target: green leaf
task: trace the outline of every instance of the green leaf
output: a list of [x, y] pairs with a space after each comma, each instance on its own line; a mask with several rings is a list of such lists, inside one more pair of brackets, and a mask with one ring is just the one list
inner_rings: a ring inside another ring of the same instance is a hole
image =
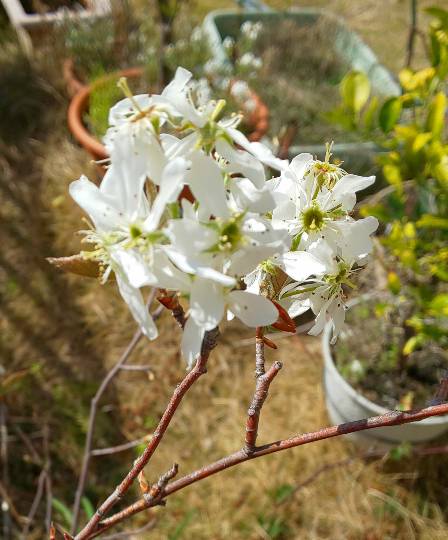
[[427, 123], [427, 129], [432, 132], [433, 136], [440, 138], [441, 134], [442, 135], [445, 123], [445, 115], [447, 104], [447, 99], [445, 94], [442, 90], [436, 94], [431, 103], [428, 114]]
[[370, 95], [370, 83], [366, 74], [359, 71], [353, 71], [344, 76], [340, 84], [340, 90], [343, 101], [347, 108], [357, 113], [359, 113], [366, 103]]
[[392, 164], [387, 164], [383, 166], [383, 174], [385, 178], [390, 185], [395, 186], [401, 193], [403, 181], [402, 179], [400, 167], [396, 165]]
[[73, 515], [70, 509], [60, 500], [53, 497], [52, 501], [52, 505], [54, 509], [61, 517], [64, 523], [67, 528], [71, 528], [73, 520]]
[[85, 496], [83, 496], [81, 500], [81, 504], [84, 510], [86, 516], [89, 521], [92, 518], [95, 513], [95, 509], [90, 500]]
[[448, 230], [448, 218], [444, 218], [436, 216], [429, 214], [424, 214], [416, 223], [417, 227], [422, 228], [428, 228], [437, 229]]
[[377, 111], [379, 106], [379, 101], [377, 96], [373, 96], [368, 105], [363, 117], [364, 127], [367, 131], [371, 131], [375, 126], [375, 120], [377, 115]]
[[438, 314], [442, 316], [448, 316], [448, 294], [438, 294], [431, 300], [430, 305], [430, 309], [434, 314]]
[[412, 447], [411, 443], [407, 442], [403, 442], [398, 446], [389, 451], [389, 455], [391, 459], [398, 461], [402, 459], [411, 455], [412, 451]]
[[406, 357], [410, 354], [420, 346], [424, 338], [420, 335], [415, 335], [417, 336], [413, 336], [407, 340], [403, 348], [403, 353]]
[[441, 8], [434, 6], [430, 6], [432, 7], [425, 8], [425, 10], [424, 11], [434, 18], [439, 19], [440, 23], [444, 26], [448, 26], [448, 11], [442, 8]]
[[393, 129], [395, 125], [398, 121], [400, 117], [402, 109], [402, 104], [400, 98], [392, 97], [385, 101], [379, 112], [379, 124], [381, 128], [384, 133], [389, 133]]
[[289, 497], [294, 491], [294, 487], [290, 484], [282, 484], [276, 488], [273, 494], [274, 501], [277, 503], [281, 503]]
[[399, 293], [401, 289], [401, 282], [399, 276], [394, 272], [389, 272], [387, 278], [387, 284], [390, 291], [395, 295], [399, 294]]

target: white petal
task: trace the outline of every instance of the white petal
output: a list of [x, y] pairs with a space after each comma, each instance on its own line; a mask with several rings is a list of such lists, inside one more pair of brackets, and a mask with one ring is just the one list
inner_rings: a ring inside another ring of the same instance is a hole
[[142, 110], [150, 107], [151, 100], [148, 94], [134, 95], [132, 99], [126, 98], [121, 100], [112, 107], [109, 112], [109, 126], [118, 126], [124, 123], [128, 123], [131, 116], [138, 111], [135, 105]]
[[103, 230], [107, 231], [118, 227], [123, 220], [123, 217], [115, 207], [116, 200], [109, 195], [102, 193], [96, 185], [88, 180], [84, 175], [79, 180], [72, 182], [69, 187], [69, 193], [75, 201], [89, 216], [97, 229]]
[[296, 281], [300, 283], [312, 276], [322, 276], [327, 270], [326, 266], [312, 254], [305, 251], [294, 251], [285, 253], [276, 257], [275, 262], [286, 274]]
[[200, 258], [189, 257], [186, 255], [169, 246], [164, 246], [164, 250], [176, 266], [182, 271], [189, 274], [193, 274], [203, 278], [212, 280], [225, 286], [234, 286], [236, 282], [234, 278], [223, 273], [205, 264]]
[[156, 277], [144, 260], [141, 254], [135, 251], [127, 250], [118, 248], [111, 251], [111, 257], [120, 267], [126, 276], [131, 286], [137, 288], [147, 285], [155, 286], [158, 285]]
[[233, 179], [230, 184], [231, 191], [239, 208], [239, 209], [264, 214], [274, 209], [275, 205], [275, 201], [271, 192], [267, 189], [257, 189], [251, 181], [245, 177], [241, 179]]
[[261, 143], [257, 142], [250, 142], [238, 129], [232, 128], [227, 128], [226, 131], [235, 142], [242, 148], [250, 153], [266, 165], [276, 170], [285, 170], [288, 166], [288, 161], [277, 158], [268, 147]]
[[313, 161], [313, 156], [308, 153], [302, 153], [292, 159], [290, 164], [290, 168], [296, 179], [297, 180], [301, 180]]
[[104, 194], [111, 197], [115, 200], [115, 206], [119, 210], [129, 219], [133, 220], [145, 217], [148, 211], [148, 205], [143, 188], [146, 177], [145, 173], [135, 161], [130, 159], [124, 148], [120, 148], [119, 157], [108, 169], [100, 185], [100, 191]]
[[175, 201], [180, 193], [184, 184], [186, 177], [186, 171], [190, 163], [183, 158], [179, 157], [169, 163], [163, 171], [161, 181], [160, 188], [152, 206], [150, 215], [146, 220], [143, 226], [144, 231], [154, 231], [158, 226], [163, 213], [167, 204]]
[[162, 249], [157, 249], [154, 254], [154, 258], [153, 265], [151, 269], [154, 275], [158, 287], [177, 291], [186, 292], [190, 290], [191, 284], [191, 279], [188, 275], [176, 268]]
[[371, 215], [367, 217], [356, 221], [336, 222], [334, 224], [340, 231], [339, 237], [342, 253], [342, 257], [349, 262], [370, 254], [373, 248], [373, 244], [370, 235], [374, 233], [377, 229], [379, 224], [377, 219]]
[[222, 286], [212, 281], [204, 279], [196, 278], [193, 283], [190, 296], [190, 316], [195, 320], [197, 324], [201, 326], [206, 330], [211, 330], [217, 326], [222, 319], [224, 312], [224, 294]]
[[229, 309], [245, 324], [250, 327], [265, 326], [274, 323], [278, 318], [278, 311], [274, 305], [265, 297], [244, 291], [233, 291], [228, 294]]
[[178, 67], [176, 71], [175, 77], [163, 91], [161, 97], [167, 101], [186, 119], [192, 122], [196, 126], [200, 128], [204, 126], [207, 120], [194, 106], [188, 94], [188, 90], [187, 86], [192, 77], [191, 73], [182, 67]]
[[182, 336], [181, 348], [182, 354], [190, 370], [198, 356], [200, 355], [203, 338], [205, 333], [205, 329], [196, 323], [193, 318], [189, 317], [186, 322]]
[[213, 215], [217, 217], [227, 218], [229, 215], [229, 210], [227, 205], [226, 194], [222, 172], [215, 160], [199, 151], [191, 155], [192, 166], [187, 178], [192, 192], [199, 204], [204, 207], [209, 215]]
[[345, 325], [345, 310], [344, 306], [341, 301], [337, 303], [333, 302], [333, 304], [330, 315], [331, 314], [333, 329], [331, 344], [335, 343], [340, 333], [343, 329]]
[[304, 313], [310, 309], [310, 306], [308, 301], [307, 300], [301, 301], [297, 300], [293, 300], [287, 309], [288, 313], [291, 318], [294, 318]]
[[181, 219], [170, 220], [166, 229], [166, 232], [171, 241], [172, 245], [180, 251], [196, 256], [216, 244], [219, 240], [218, 233], [212, 228], [204, 226], [195, 219], [185, 218]]
[[134, 318], [139, 325], [143, 333], [151, 340], [155, 339], [158, 335], [157, 328], [145, 304], [140, 290], [131, 286], [125, 276], [117, 272], [116, 274], [116, 278], [120, 293], [130, 310]]
[[242, 277], [251, 272], [263, 261], [266, 260], [275, 255], [279, 252], [279, 247], [271, 246], [259, 245], [261, 246], [256, 246], [239, 250], [231, 256], [231, 264], [228, 270], [229, 274], [236, 277]]
[[364, 189], [371, 185], [375, 182], [375, 176], [366, 177], [349, 174], [342, 177], [336, 184], [332, 192], [332, 204], [342, 204], [343, 209], [350, 211], [352, 210], [356, 202], [356, 192]]
[[265, 172], [262, 163], [256, 158], [244, 150], [239, 150], [233, 147], [226, 141], [220, 138], [216, 143], [216, 149], [219, 155], [229, 162], [225, 169], [232, 173], [237, 173], [251, 180], [256, 187], [263, 188], [265, 181]]

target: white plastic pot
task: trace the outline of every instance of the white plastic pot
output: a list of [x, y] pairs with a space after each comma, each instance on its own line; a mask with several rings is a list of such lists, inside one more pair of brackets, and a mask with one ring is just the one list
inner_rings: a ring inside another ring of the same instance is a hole
[[[391, 411], [365, 398], [356, 390], [341, 376], [334, 363], [330, 346], [331, 324], [327, 324], [323, 334], [324, 378], [324, 387], [327, 410], [333, 424], [339, 424], [373, 416], [381, 415]], [[350, 435], [351, 438], [360, 442], [374, 444], [381, 446], [395, 446], [403, 442], [416, 443], [422, 443], [438, 437], [448, 430], [448, 415], [426, 418], [417, 422], [394, 426], [372, 429]]]

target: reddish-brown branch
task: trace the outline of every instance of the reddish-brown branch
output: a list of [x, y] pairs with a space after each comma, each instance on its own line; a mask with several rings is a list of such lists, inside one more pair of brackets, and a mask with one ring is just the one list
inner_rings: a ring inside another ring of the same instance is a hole
[[160, 289], [160, 293], [157, 299], [164, 306], [171, 311], [174, 318], [182, 329], [184, 328], [186, 321], [186, 317], [185, 312], [181, 304], [180, 304], [178, 295], [174, 294], [170, 295], [165, 289]]
[[[299, 435], [283, 440], [276, 441], [256, 448], [252, 453], [248, 454], [242, 449], [213, 463], [199, 469], [169, 484], [165, 489], [164, 498], [195, 483], [243, 462], [288, 449], [326, 439], [357, 432], [383, 427], [399, 425], [422, 420], [426, 418], [448, 414], [448, 402], [418, 410], [405, 412], [397, 411], [378, 416], [321, 429], [317, 431]], [[123, 510], [102, 521], [95, 533], [82, 537], [88, 539], [98, 536], [108, 529], [135, 514], [148, 508], [147, 503], [143, 498]]]
[[194, 367], [176, 388], [150, 441], [142, 454], [134, 463], [133, 467], [111, 495], [104, 501], [87, 524], [75, 538], [78, 540], [84, 540], [91, 537], [96, 530], [100, 521], [119, 500], [123, 497], [139, 474], [147, 464], [161, 441], [175, 413], [185, 394], [201, 375], [206, 374], [206, 366], [210, 352], [215, 347], [219, 331], [216, 327], [214, 330], [207, 332], [204, 338], [201, 353]]
[[246, 421], [245, 452], [249, 454], [255, 450], [258, 431], [259, 420], [262, 407], [267, 397], [269, 389], [271, 383], [282, 367], [281, 362], [276, 361], [266, 373], [257, 378], [256, 387], [251, 404], [248, 410], [248, 416]]
[[265, 357], [264, 350], [263, 327], [257, 327], [256, 330], [255, 346], [256, 354], [256, 360], [255, 377], [257, 378], [265, 374]]

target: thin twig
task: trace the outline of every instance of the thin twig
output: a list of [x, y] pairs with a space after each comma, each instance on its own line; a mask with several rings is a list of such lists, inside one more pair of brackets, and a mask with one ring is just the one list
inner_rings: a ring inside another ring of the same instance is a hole
[[[1, 511], [6, 514], [4, 507], [8, 513], [14, 520], [17, 524], [22, 525], [26, 518], [19, 513], [12, 500], [5, 486], [0, 481], [0, 495], [2, 499], [2, 507]], [[2, 537], [2, 540], [7, 538], [6, 537]]]
[[263, 405], [267, 397], [269, 389], [271, 383], [282, 367], [281, 362], [274, 362], [267, 372], [265, 372], [265, 355], [262, 328], [258, 327], [256, 331], [256, 367], [255, 371], [256, 381], [256, 386], [252, 401], [248, 410], [248, 414], [246, 422], [246, 430], [244, 451], [248, 454], [252, 453], [255, 449], [258, 432], [259, 419]]
[[38, 508], [43, 496], [46, 482], [46, 471], [43, 469], [40, 473], [38, 480], [37, 488], [35, 496], [32, 503], [27, 517], [27, 521], [23, 529], [22, 534], [23, 538], [27, 538], [30, 528], [36, 514]]
[[45, 522], [47, 534], [49, 534], [51, 529], [52, 517], [52, 508], [53, 496], [52, 491], [51, 468], [51, 462], [49, 446], [49, 430], [48, 425], [45, 425], [43, 431], [43, 439], [44, 461], [44, 467], [46, 471], [45, 479], [46, 495], [46, 507]]
[[120, 367], [120, 369], [123, 371], [152, 371], [152, 367], [147, 365], [125, 365]]
[[[85, 487], [91, 455], [93, 442], [93, 437], [95, 428], [98, 404], [104, 393], [111, 382], [130, 356], [143, 336], [141, 329], [138, 329], [135, 333], [127, 347], [118, 361], [106, 375], [100, 385], [95, 395], [91, 401], [88, 425], [81, 470], [75, 495], [75, 499], [72, 512], [73, 514], [73, 520], [71, 530], [72, 535], [77, 533], [81, 503]], [[157, 293], [157, 289], [152, 289], [147, 302], [147, 307], [149, 309]], [[156, 319], [160, 314], [162, 310], [153, 313], [153, 318]]]
[[143, 335], [140, 328], [134, 335], [125, 351], [113, 368], [111, 369], [103, 380], [91, 402], [88, 426], [81, 471], [75, 496], [73, 511], [73, 520], [71, 530], [72, 534], [76, 533], [78, 525], [81, 501], [84, 491], [91, 455], [91, 451], [96, 420], [98, 403], [109, 384], [119, 370], [121, 366], [129, 357], [137, 345]]
[[96, 531], [98, 524], [101, 520], [116, 503], [123, 497], [139, 474], [147, 464], [161, 441], [176, 411], [184, 396], [190, 388], [206, 371], [206, 366], [211, 351], [216, 345], [219, 331], [216, 327], [215, 329], [205, 333], [201, 352], [194, 367], [184, 378], [174, 391], [172, 396], [152, 437], [145, 450], [135, 462], [133, 466], [126, 476], [113, 492], [101, 505], [87, 524], [76, 537], [76, 540], [84, 540], [91, 537], [92, 533]]
[[2, 468], [1, 477], [3, 486], [1, 492], [1, 494], [3, 501], [1, 505], [2, 520], [3, 526], [3, 535], [5, 540], [9, 540], [11, 533], [11, 512], [13, 511], [12, 502], [9, 497], [7, 491], [9, 483], [8, 460], [8, 439], [7, 416], [7, 409], [5, 403], [1, 402], [0, 405], [0, 456], [2, 464]]
[[[18, 435], [29, 451], [35, 464], [43, 465], [43, 461], [41, 457], [38, 453], [31, 441], [30, 437], [17, 425], [14, 425], [14, 429]], [[43, 435], [43, 431], [39, 433], [42, 438]]]
[[110, 455], [114, 454], [134, 448], [148, 441], [148, 436], [144, 436], [136, 440], [131, 441], [116, 446], [98, 449], [91, 450], [91, 456], [99, 456]]
[[[280, 440], [256, 448], [252, 453], [248, 454], [242, 449], [215, 462], [201, 468], [169, 484], [165, 490], [165, 498], [197, 482], [244, 462], [277, 452], [326, 439], [382, 427], [399, 425], [422, 420], [426, 418], [444, 415], [448, 415], [448, 403], [443, 404], [412, 411], [394, 411], [378, 416], [355, 421], [320, 429], [320, 430], [295, 436], [288, 439]], [[93, 532], [81, 538], [85, 539], [91, 539], [133, 515], [148, 508], [145, 499], [141, 499], [119, 512], [100, 522], [98, 528]]]
[[411, 67], [415, 46], [415, 38], [418, 32], [417, 19], [418, 12], [417, 5], [417, 0], [410, 0], [411, 16], [411, 24], [408, 37], [407, 48], [406, 67], [409, 68]]

